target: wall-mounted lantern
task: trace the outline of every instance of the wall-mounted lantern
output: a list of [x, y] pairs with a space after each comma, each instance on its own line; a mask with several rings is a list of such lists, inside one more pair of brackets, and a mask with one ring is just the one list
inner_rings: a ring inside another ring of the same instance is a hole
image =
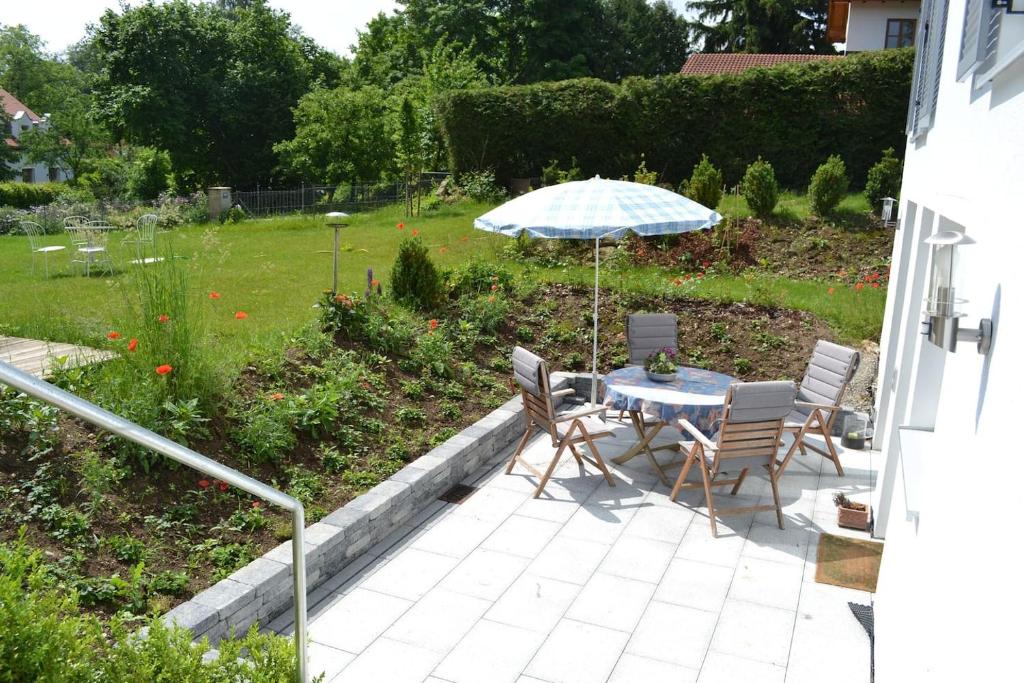
[[332, 293], [337, 295], [338, 289], [338, 267], [340, 244], [340, 229], [347, 226], [345, 220], [350, 216], [343, 212], [334, 211], [326, 214], [327, 225], [334, 230], [333, 269], [333, 284]]
[[885, 227], [896, 227], [898, 224], [896, 217], [896, 211], [897, 199], [890, 197], [886, 197], [882, 199], [882, 210], [881, 217]]
[[958, 267], [958, 250], [960, 246], [974, 244], [974, 240], [959, 231], [940, 231], [925, 239], [924, 243], [932, 246], [932, 265], [926, 316], [923, 331], [931, 342], [943, 349], [955, 352], [959, 341], [976, 342], [978, 353], [986, 354], [991, 346], [992, 324], [991, 319], [981, 319], [978, 328], [961, 328], [958, 320], [965, 315], [960, 309], [968, 300], [957, 297], [962, 289], [961, 284], [962, 274]]

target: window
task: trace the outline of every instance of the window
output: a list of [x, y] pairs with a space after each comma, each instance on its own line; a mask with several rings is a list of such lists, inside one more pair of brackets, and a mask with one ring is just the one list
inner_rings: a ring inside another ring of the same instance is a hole
[[34, 168], [22, 168], [22, 181], [26, 183], [31, 183], [35, 182], [34, 177]]
[[912, 19], [887, 19], [886, 30], [884, 47], [887, 49], [913, 46], [916, 29], [916, 20]]

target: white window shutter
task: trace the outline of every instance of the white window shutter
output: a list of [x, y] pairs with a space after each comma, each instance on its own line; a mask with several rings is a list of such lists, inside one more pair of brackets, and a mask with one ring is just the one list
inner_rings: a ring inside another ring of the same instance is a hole
[[913, 99], [911, 103], [912, 116], [908, 132], [912, 140], [928, 130], [933, 124], [940, 80], [942, 59], [944, 51], [945, 27], [948, 10], [948, 0], [926, 0], [922, 4], [922, 29], [915, 59], [915, 79], [912, 87]]
[[921, 110], [922, 94], [925, 82], [925, 67], [929, 44], [929, 28], [932, 0], [923, 0], [918, 25], [918, 34], [915, 39], [915, 57], [913, 70], [907, 126], [907, 135], [912, 139], [917, 136], [918, 126]]
[[967, 0], [957, 72], [957, 80], [962, 80], [968, 75], [981, 69], [994, 58], [998, 40], [1000, 21], [1002, 12], [992, 4], [992, 0]]

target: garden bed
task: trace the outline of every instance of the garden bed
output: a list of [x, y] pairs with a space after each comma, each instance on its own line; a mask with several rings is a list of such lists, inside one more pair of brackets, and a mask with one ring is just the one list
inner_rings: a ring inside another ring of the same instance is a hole
[[[514, 396], [509, 383], [511, 347], [521, 343], [549, 360], [552, 371], [589, 369], [592, 289], [517, 280], [500, 269], [479, 264], [450, 278], [447, 302], [434, 314], [415, 313], [381, 298], [327, 297], [321, 302], [324, 326], [306, 329], [287, 343], [253, 356], [207, 419], [175, 404], [175, 420], [160, 422], [200, 452], [282, 488], [305, 503], [312, 523], [384, 480]], [[255, 559], [291, 536], [288, 516], [194, 472], [141, 458], [112, 439], [9, 392], [0, 397], [0, 541], [11, 541], [23, 526], [28, 545], [41, 549], [57, 577], [82, 595], [81, 607], [101, 612], [161, 613]], [[734, 303], [607, 292], [602, 298], [599, 365], [602, 372], [622, 365], [626, 360], [625, 316], [638, 311], [670, 311], [678, 313], [682, 362], [750, 379], [799, 378], [816, 339], [833, 337], [827, 325], [809, 313]], [[116, 371], [117, 359], [104, 369], [81, 370], [55, 381], [88, 396], [93, 374]]]

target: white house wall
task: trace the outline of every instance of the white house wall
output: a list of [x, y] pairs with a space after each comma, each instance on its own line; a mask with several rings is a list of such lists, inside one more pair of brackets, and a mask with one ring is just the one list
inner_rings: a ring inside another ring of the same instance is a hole
[[847, 28], [846, 48], [847, 52], [881, 50], [885, 48], [886, 23], [888, 19], [917, 19], [920, 11], [920, 0], [876, 2], [866, 2], [854, 0], [851, 4]]
[[[1024, 57], [1006, 68], [987, 91], [973, 92], [971, 80], [955, 81], [965, 3], [951, 0], [935, 123], [922, 139], [908, 144], [901, 200], [902, 227], [897, 236], [882, 348], [876, 445], [885, 457], [875, 502], [879, 535], [886, 543], [875, 605], [877, 682], [920, 681], [1021, 681], [1018, 616], [1024, 605], [1024, 588], [1020, 578], [1021, 534], [1015, 523], [1022, 517], [1018, 487], [1024, 479], [1024, 399], [1024, 183]], [[981, 317], [994, 319], [994, 345], [987, 357], [977, 353], [972, 343], [961, 343], [956, 353], [941, 351], [919, 333], [930, 256], [921, 238], [949, 227], [961, 228], [978, 243], [960, 249], [966, 317], [961, 326], [975, 327]], [[902, 425], [935, 429], [931, 445], [923, 450], [920, 471], [899, 454], [897, 428]], [[1011, 25], [1007, 37], [1024, 25], [1024, 17], [1004, 17]]]

